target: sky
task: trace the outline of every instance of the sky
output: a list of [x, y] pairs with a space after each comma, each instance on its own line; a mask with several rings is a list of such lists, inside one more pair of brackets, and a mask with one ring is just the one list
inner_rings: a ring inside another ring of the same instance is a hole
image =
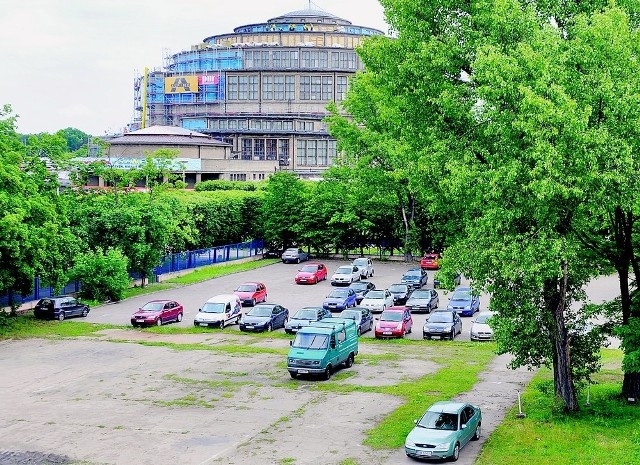
[[[190, 49], [208, 36], [232, 32], [235, 27], [248, 24], [260, 23], [288, 12], [308, 8], [308, 0], [248, 0], [223, 2], [219, 0], [193, 0], [186, 2], [163, 0], [0, 0], [0, 108], [9, 103], [17, 119], [18, 133], [53, 133], [61, 129], [72, 127], [95, 136], [120, 133], [133, 117], [133, 80], [146, 68], [161, 68], [164, 55]], [[357, 25], [373, 27], [388, 32], [383, 10], [377, 0], [316, 0], [311, 4]]]

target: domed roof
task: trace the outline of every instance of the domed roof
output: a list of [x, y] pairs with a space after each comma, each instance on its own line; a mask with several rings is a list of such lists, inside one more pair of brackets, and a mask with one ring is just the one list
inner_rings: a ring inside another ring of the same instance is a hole
[[268, 23], [288, 21], [286, 20], [297, 21], [300, 19], [308, 20], [319, 19], [330, 19], [341, 24], [350, 24], [352, 23], [337, 16], [323, 10], [310, 8], [306, 9], [296, 10], [279, 16], [268, 20]]

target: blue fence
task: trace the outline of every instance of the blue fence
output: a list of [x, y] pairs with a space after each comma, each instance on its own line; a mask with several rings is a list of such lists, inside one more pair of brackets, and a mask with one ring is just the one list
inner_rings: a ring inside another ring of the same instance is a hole
[[[220, 246], [201, 250], [183, 252], [164, 256], [159, 266], [153, 269], [153, 273], [156, 279], [163, 274], [241, 259], [262, 254], [264, 245], [263, 240], [252, 240], [252, 241], [229, 245]], [[33, 293], [26, 296], [13, 296], [14, 302], [24, 303], [56, 295], [52, 287], [41, 284], [39, 278], [34, 278]], [[71, 282], [66, 285], [59, 294], [71, 294], [79, 292], [81, 288], [81, 282]], [[10, 295], [0, 296], [0, 307], [9, 307]], [[131, 275], [135, 280], [141, 276]]]

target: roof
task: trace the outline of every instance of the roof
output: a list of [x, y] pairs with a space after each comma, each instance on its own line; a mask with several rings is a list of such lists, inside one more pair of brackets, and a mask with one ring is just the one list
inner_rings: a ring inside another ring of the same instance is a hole
[[281, 22], [286, 19], [297, 20], [301, 19], [305, 20], [322, 19], [329, 19], [333, 20], [337, 23], [348, 25], [352, 24], [351, 22], [323, 10], [307, 8], [307, 9], [295, 10], [278, 16], [267, 21], [268, 23]]
[[447, 401], [438, 401], [429, 407], [427, 411], [432, 411], [448, 413], [456, 413], [467, 404], [461, 402]]
[[210, 298], [205, 302], [210, 303], [225, 303], [230, 300], [233, 301], [240, 298], [237, 295], [233, 294], [219, 294], [221, 295], [217, 295]]
[[140, 129], [109, 140], [107, 141], [113, 145], [201, 145], [228, 146], [230, 145], [201, 133], [175, 126], [151, 126], [151, 127]]

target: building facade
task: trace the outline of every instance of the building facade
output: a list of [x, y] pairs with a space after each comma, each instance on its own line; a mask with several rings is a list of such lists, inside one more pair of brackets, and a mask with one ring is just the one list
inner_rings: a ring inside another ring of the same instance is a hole
[[230, 145], [230, 158], [241, 161], [248, 179], [265, 172], [262, 164], [253, 162], [275, 162], [278, 168], [294, 171], [303, 177], [316, 176], [333, 163], [337, 149], [335, 139], [331, 138], [323, 121], [328, 114], [326, 107], [332, 102], [339, 104], [345, 97], [351, 77], [363, 66], [354, 49], [367, 37], [384, 34], [376, 29], [359, 26], [321, 10], [308, 9], [288, 13], [261, 23], [236, 27], [233, 32], [205, 38], [201, 44], [167, 57], [162, 67], [137, 78], [135, 82], [135, 117], [132, 130], [155, 125], [177, 126], [211, 136]]

